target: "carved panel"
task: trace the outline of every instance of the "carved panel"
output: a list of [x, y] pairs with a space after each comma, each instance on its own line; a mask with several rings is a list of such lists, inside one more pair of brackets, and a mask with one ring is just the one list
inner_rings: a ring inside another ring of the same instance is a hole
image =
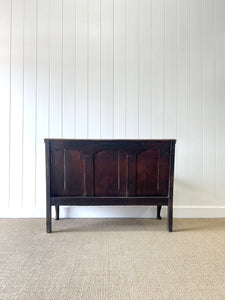
[[51, 152], [51, 193], [53, 196], [57, 196], [64, 195], [64, 187], [63, 189], [64, 181], [63, 162], [63, 151], [62, 149], [60, 150], [56, 150]]
[[159, 179], [158, 174], [159, 176], [159, 151], [158, 149], [154, 149], [152, 150], [147, 150], [142, 152], [137, 155], [136, 172], [136, 194], [140, 196], [152, 195], [158, 193], [159, 191]]
[[85, 191], [85, 171], [84, 160], [82, 155], [79, 151], [60, 149], [62, 150], [53, 151], [51, 156], [52, 161], [51, 176], [51, 191], [54, 196], [80, 196], [84, 195]]
[[85, 189], [86, 191], [85, 182], [85, 161], [83, 156], [81, 152], [73, 150], [68, 150], [64, 152], [65, 156], [65, 164], [64, 168], [65, 176], [65, 180], [64, 185], [65, 195], [70, 196], [80, 196], [85, 195]]
[[158, 149], [151, 149], [144, 151], [137, 155], [137, 168], [136, 172], [137, 176], [136, 183], [136, 195], [140, 196], [144, 196], [159, 195], [164, 196], [168, 194], [168, 189], [169, 167], [169, 154], [167, 151]]
[[94, 190], [95, 196], [121, 196], [126, 194], [126, 186], [127, 164], [127, 156], [125, 152], [117, 150], [103, 150], [96, 153], [94, 159]]

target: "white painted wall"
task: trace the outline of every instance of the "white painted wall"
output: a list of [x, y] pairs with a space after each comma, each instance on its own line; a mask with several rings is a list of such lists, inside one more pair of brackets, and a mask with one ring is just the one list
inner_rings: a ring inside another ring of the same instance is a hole
[[[63, 138], [177, 138], [175, 184], [175, 216], [183, 217], [188, 216], [225, 217], [225, 33], [225, 0], [220, 0], [0, 0], [0, 119], [1, 141], [0, 153], [1, 179], [1, 217], [45, 217], [45, 180], [44, 147], [43, 138], [48, 137]], [[119, 216], [142, 217], [153, 216], [154, 208], [100, 208], [64, 208], [63, 216]]]

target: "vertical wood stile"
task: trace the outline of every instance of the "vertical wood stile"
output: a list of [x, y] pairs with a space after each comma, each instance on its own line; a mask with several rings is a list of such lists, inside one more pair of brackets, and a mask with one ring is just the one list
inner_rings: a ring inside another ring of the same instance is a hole
[[51, 149], [50, 142], [51, 141], [47, 140], [45, 142], [45, 147], [46, 169], [46, 225], [47, 233], [51, 233], [52, 228], [51, 211], [51, 180], [50, 176], [51, 162]]
[[173, 222], [173, 193], [174, 175], [174, 168], [175, 150], [175, 141], [171, 141], [170, 144], [170, 162], [169, 179], [169, 196], [168, 205], [168, 209], [167, 216], [168, 214], [167, 221], [168, 222], [167, 225], [168, 231], [172, 232]]
[[128, 153], [128, 157], [127, 164], [128, 162], [127, 168], [128, 172], [127, 181], [127, 195], [130, 196], [135, 196], [136, 192], [136, 160], [137, 158], [136, 153]]
[[94, 155], [91, 153], [85, 155], [85, 174], [86, 178], [85, 182], [86, 184], [85, 188], [86, 192], [86, 196], [94, 196]]

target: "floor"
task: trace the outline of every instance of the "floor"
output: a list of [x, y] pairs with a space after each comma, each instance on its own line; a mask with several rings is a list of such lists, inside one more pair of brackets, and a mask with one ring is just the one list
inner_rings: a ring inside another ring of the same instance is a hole
[[53, 233], [45, 234], [45, 219], [0, 219], [0, 300], [29, 299], [83, 299], [87, 300], [96, 299], [102, 300], [121, 299], [180, 299], [225, 299], [225, 219], [174, 219], [174, 231], [170, 234], [166, 229], [166, 219], [159, 220], [153, 219], [64, 219], [57, 221], [53, 220]]

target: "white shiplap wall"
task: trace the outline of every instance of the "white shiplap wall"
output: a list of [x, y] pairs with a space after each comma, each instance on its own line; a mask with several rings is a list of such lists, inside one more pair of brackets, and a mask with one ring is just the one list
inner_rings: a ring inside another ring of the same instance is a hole
[[[0, 123], [1, 135], [0, 160], [1, 170], [1, 217], [32, 217], [45, 215], [45, 180], [44, 147], [43, 139], [47, 137], [82, 138], [177, 138], [175, 192], [175, 216], [206, 216], [210, 217], [225, 216], [225, 18], [225, 0], [0, 0]], [[138, 208], [88, 208], [64, 209], [63, 214], [69, 216], [153, 216], [154, 209]]]

